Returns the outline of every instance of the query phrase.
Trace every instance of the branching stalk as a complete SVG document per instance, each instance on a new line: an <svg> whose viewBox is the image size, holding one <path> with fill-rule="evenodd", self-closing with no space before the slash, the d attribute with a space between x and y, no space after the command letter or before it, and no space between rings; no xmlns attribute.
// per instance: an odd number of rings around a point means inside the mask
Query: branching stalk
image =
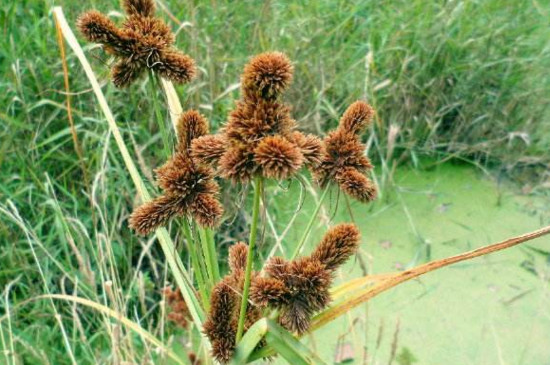
<svg viewBox="0 0 550 365"><path fill-rule="evenodd" d="M327 186L324 190L314 211L312 214L300 240L297 245L295 250L290 259L295 259L300 253L303 247L316 220L321 207L327 195L328 195L329 187Z"/></svg>
<svg viewBox="0 0 550 365"><path fill-rule="evenodd" d="M253 213L250 233L248 253L247 257L244 283L238 324L236 338L237 344L241 339L243 334L248 302L248 297L251 280L251 276L254 256L254 251L257 233L259 217L261 192L263 188L263 181L261 177L255 177L254 188Z"/></svg>

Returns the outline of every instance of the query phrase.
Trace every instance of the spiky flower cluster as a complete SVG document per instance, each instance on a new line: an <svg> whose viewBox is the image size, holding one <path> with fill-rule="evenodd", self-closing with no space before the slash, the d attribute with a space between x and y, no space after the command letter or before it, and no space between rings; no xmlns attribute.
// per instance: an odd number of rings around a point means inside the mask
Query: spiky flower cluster
<svg viewBox="0 0 550 365"><path fill-rule="evenodd" d="M240 242L232 246L229 251L229 259L230 273L217 283L213 289L211 297L211 306L208 317L204 325L203 331L209 339L212 345L212 356L219 362L224 364L228 362L233 354L236 343L236 337L240 305L244 283L244 276L248 251L248 246L244 243ZM246 312L246 318L244 328L246 330L261 318L262 313L257 306L249 305ZM257 272L252 272L253 277L257 276Z"/></svg>
<svg viewBox="0 0 550 365"><path fill-rule="evenodd" d="M141 234L148 234L160 226L166 225L175 216L192 215L199 225L206 227L213 227L218 224L223 213L223 209L217 197L219 186L214 180L214 172L212 168L195 163L190 154L190 146L193 140L208 133L208 121L196 111L192 110L182 114L178 122L178 143L176 152L164 165L156 170L158 184L165 193L135 209L130 218L130 227L134 229Z"/></svg>
<svg viewBox="0 0 550 365"><path fill-rule="evenodd" d="M171 321L182 327L186 327L189 319L190 319L190 315L189 311L182 294L179 289L175 290L167 286L164 290L164 294L168 305L170 309L170 311L167 317Z"/></svg>
<svg viewBox="0 0 550 365"><path fill-rule="evenodd" d="M364 155L365 147L361 142L360 135L372 120L375 111L366 102L357 101L349 106L339 121L339 125L336 130L330 132L323 140L324 149L321 162L318 166L313 169L314 175L319 184L324 187L331 182L336 182L342 191L354 198L365 203L373 200L376 196L376 188L366 174L372 167L370 160Z"/></svg>
<svg viewBox="0 0 550 365"><path fill-rule="evenodd" d="M293 66L284 54L277 52L267 52L254 57L245 67L241 80L241 99L237 103L236 108L231 112L227 123L220 134L205 136L195 141L192 148L194 157L205 164L218 166L222 176L236 182L246 182L255 176L278 179L287 179L297 172L302 166L313 166L318 164L321 158L322 148L319 138L296 131L296 123L290 115L290 109L281 100L281 96L291 83L293 72Z"/></svg>
<svg viewBox="0 0 550 365"><path fill-rule="evenodd" d="M127 86L137 79L148 69L152 70L162 77L177 83L185 83L190 81L196 73L194 60L187 55L177 50L173 45L175 38L173 33L165 22L158 18L154 17L155 5L154 0L123 0L123 7L128 16L120 28L105 15L97 11L93 10L84 13L78 18L77 25L80 31L88 41L102 44L107 52L114 55L118 59L111 71L111 77L116 87L123 87Z"/></svg>
<svg viewBox="0 0 550 365"><path fill-rule="evenodd" d="M264 268L267 276L254 278L251 289L251 298L255 304L261 307L267 306L278 309L280 315L279 320L282 326L301 335L308 330L311 318L314 313L326 307L330 301L329 289L332 281L334 271L356 252L360 241L360 235L357 227L351 224L340 224L330 229L311 255L290 261L277 257L272 258Z"/></svg>

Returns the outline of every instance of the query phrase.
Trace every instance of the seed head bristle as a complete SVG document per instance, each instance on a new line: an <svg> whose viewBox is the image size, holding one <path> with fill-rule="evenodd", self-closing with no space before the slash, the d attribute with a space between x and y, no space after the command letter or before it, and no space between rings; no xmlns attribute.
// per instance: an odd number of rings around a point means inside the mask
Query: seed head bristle
<svg viewBox="0 0 550 365"><path fill-rule="evenodd" d="M129 221L129 226L138 233L142 235L145 235L150 233L159 227L166 225L171 218L176 215L184 214L186 207L184 199L171 195L161 195L153 200L142 205L135 209L131 215Z"/></svg>
<svg viewBox="0 0 550 365"><path fill-rule="evenodd" d="M361 101L356 101L349 106L342 116L339 123L339 128L341 128L347 132L355 134L358 134L364 131L366 127L370 124L374 115L374 109L370 105L365 102Z"/></svg>
<svg viewBox="0 0 550 365"><path fill-rule="evenodd" d="M362 174L356 169L351 168L347 168L338 172L336 176L336 181L343 192L363 203L367 203L376 199L377 194L377 190L373 182L366 176Z"/></svg>
<svg viewBox="0 0 550 365"><path fill-rule="evenodd" d="M245 67L242 77L242 87L245 95L257 96L266 99L270 99L278 97L289 85L292 81L293 67L290 61L286 55L280 52L267 52L253 57L249 63Z"/></svg>
<svg viewBox="0 0 550 365"><path fill-rule="evenodd" d="M233 245L229 248L229 266L232 273L235 273L239 271L244 271L246 267L246 264L248 252L248 245L243 242L238 242L237 244Z"/></svg>
<svg viewBox="0 0 550 365"><path fill-rule="evenodd" d="M211 298L211 305L208 317L204 324L203 330L209 339L212 345L212 354L215 359L223 364L227 363L233 354L235 345L236 330L234 324L234 314L238 302L234 292L230 285L224 280L217 284L212 291Z"/></svg>
<svg viewBox="0 0 550 365"><path fill-rule="evenodd" d="M357 227L352 224L339 224L329 229L321 241L312 254L311 257L325 265L328 270L334 270L348 260L351 256L355 254L358 248L360 240L360 233Z"/></svg>
<svg viewBox="0 0 550 365"><path fill-rule="evenodd" d="M203 193L197 195L193 201L190 206L190 211L193 217L201 227L215 228L218 225L223 214L223 208L220 202L215 198L213 194Z"/></svg>
<svg viewBox="0 0 550 365"><path fill-rule="evenodd" d="M178 144L177 149L180 151L190 151L192 141L197 138L207 135L209 132L208 120L196 110L188 110L179 117L177 123L177 130Z"/></svg>
<svg viewBox="0 0 550 365"><path fill-rule="evenodd" d="M255 161L259 166L264 177L282 180L288 178L299 170L303 163L304 159L299 147L280 136L265 137L258 145L254 152Z"/></svg>
<svg viewBox="0 0 550 365"><path fill-rule="evenodd" d="M294 141L300 150L304 158L305 164L309 166L314 167L318 166L321 162L323 153L323 147L322 142L320 138L314 135L310 134L305 135L301 132L295 131L292 135Z"/></svg>
<svg viewBox="0 0 550 365"><path fill-rule="evenodd" d="M228 145L224 134L217 134L215 135L206 135L193 140L191 146L191 155L194 160L201 164L209 166L217 166L221 157L226 151Z"/></svg>
<svg viewBox="0 0 550 365"><path fill-rule="evenodd" d="M145 17L153 17L155 10L155 5L154 0L123 0L122 5L125 12L129 15L139 15Z"/></svg>

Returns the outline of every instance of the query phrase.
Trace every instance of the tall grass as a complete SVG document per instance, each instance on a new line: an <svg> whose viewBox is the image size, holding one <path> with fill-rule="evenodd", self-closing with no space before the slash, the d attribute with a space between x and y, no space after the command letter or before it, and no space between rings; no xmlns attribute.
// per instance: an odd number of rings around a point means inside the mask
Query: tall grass
<svg viewBox="0 0 550 365"><path fill-rule="evenodd" d="M550 142L548 136L549 44L547 33L549 8L546 2L500 0L453 2L395 1L383 5L375 1L326 1L288 3L264 1L165 2L165 17L178 32L178 46L192 54L202 68L199 81L178 91L186 106L197 107L219 126L238 95L235 84L247 56L268 49L283 49L296 63L296 81L289 96L295 106L294 116L310 130L320 133L335 124L337 117L350 101L365 96L377 107L379 119L372 142L381 159L415 160L424 154L509 163L508 159L541 162ZM81 68L71 53L67 55L72 112L83 158L77 156L68 120L63 70L52 19L49 13L53 1L4 1L0 6L0 121L0 209L0 286L3 290L1 306L4 312L17 310L17 323L2 322L1 339L14 348L16 362L71 363L71 353L82 363L99 363L112 359L138 359L159 349L149 347L137 348L132 333L107 317L72 305L55 303L67 328L61 332L50 301L25 301L44 293L44 287L55 293L84 293L98 302L127 314L157 336L164 336L165 321L154 318L163 301L157 289L165 284L167 272L161 251L149 241L138 240L127 231L126 220L136 198L129 175L125 172ZM131 93L116 91L110 84L103 87L144 177L152 177L149 166L157 166L163 159L162 138L149 103L144 96L150 92L146 80ZM107 84L107 58L91 45L87 51L103 84ZM65 7L68 19L75 19L83 6L81 2L56 1ZM119 8L116 1L95 1L95 7L105 11ZM395 133L392 157L387 154L389 129L393 124ZM71 342L71 352L58 344ZM85 180L82 165L91 175Z"/></svg>

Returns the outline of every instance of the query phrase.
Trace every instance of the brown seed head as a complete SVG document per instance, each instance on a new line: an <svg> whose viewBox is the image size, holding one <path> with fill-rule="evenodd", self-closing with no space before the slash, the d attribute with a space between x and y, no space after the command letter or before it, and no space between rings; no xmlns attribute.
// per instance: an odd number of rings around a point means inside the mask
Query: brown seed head
<svg viewBox="0 0 550 365"><path fill-rule="evenodd" d="M268 305L278 307L287 303L290 294L288 289L284 282L278 279L270 277L257 277L252 282L250 290L250 298L255 304L261 307L265 307Z"/></svg>
<svg viewBox="0 0 550 365"><path fill-rule="evenodd" d="M234 324L234 315L238 302L234 292L230 285L224 280L214 286L211 297L211 306L207 320L205 321L203 330L209 339L212 345L212 354L216 360L224 364L228 362L233 354L235 343L236 332Z"/></svg>
<svg viewBox="0 0 550 365"><path fill-rule="evenodd" d="M243 242L239 242L233 245L229 249L229 266L233 274L239 271L244 271L246 267L246 264L248 252L248 245Z"/></svg>
<svg viewBox="0 0 550 365"><path fill-rule="evenodd" d="M287 56L279 52L268 52L255 56L245 67L242 79L242 87L245 95L258 96L265 99L270 99L278 97L291 83L293 71L293 67Z"/></svg>
<svg viewBox="0 0 550 365"><path fill-rule="evenodd" d="M339 124L339 128L341 128L347 132L357 135L364 131L366 127L370 124L374 115L374 109L368 104L362 101L356 101L350 105L344 113L340 120Z"/></svg>
<svg viewBox="0 0 550 365"><path fill-rule="evenodd" d="M129 221L129 226L140 234L145 235L150 233L159 227L167 224L171 218L177 215L183 215L187 208L186 204L184 199L171 195L161 195L153 200L142 205L135 209L131 215Z"/></svg>
<svg viewBox="0 0 550 365"><path fill-rule="evenodd" d="M194 160L201 164L209 166L215 166L218 164L221 157L227 150L227 142L224 134L217 134L213 135L206 135L193 140L191 146L191 155Z"/></svg>
<svg viewBox="0 0 550 365"><path fill-rule="evenodd" d="M373 182L366 176L362 174L356 169L351 168L347 168L338 172L336 176L336 180L343 192L363 203L367 203L376 199L377 191Z"/></svg>
<svg viewBox="0 0 550 365"><path fill-rule="evenodd" d="M304 157L305 164L313 167L317 166L321 163L323 152L323 147L322 142L320 138L314 135L310 134L305 135L301 132L295 131L292 135L294 141L301 151L301 152Z"/></svg>
<svg viewBox="0 0 550 365"><path fill-rule="evenodd" d="M219 166L222 177L232 180L234 182L247 182L255 175L258 170L258 167L254 160L254 155L248 146L237 146L228 149L220 159Z"/></svg>
<svg viewBox="0 0 550 365"><path fill-rule="evenodd" d="M197 195L190 205L190 211L193 217L201 227L215 228L220 222L221 218L223 214L223 208L221 204L217 198L212 194L206 193L202 193Z"/></svg>
<svg viewBox="0 0 550 365"><path fill-rule="evenodd" d="M265 137L258 145L254 152L255 152L254 160L261 169L263 176L268 178L283 179L289 178L299 170L303 163L303 156L300 150L297 146L281 136Z"/></svg>
<svg viewBox="0 0 550 365"><path fill-rule="evenodd" d="M178 150L182 152L190 150L192 142L195 139L208 134L209 132L208 120L196 110L188 110L179 117L177 124Z"/></svg>
<svg viewBox="0 0 550 365"><path fill-rule="evenodd" d="M155 10L155 4L153 0L123 0L122 5L125 12L129 15L139 15L145 17L153 17Z"/></svg>
<svg viewBox="0 0 550 365"><path fill-rule="evenodd" d="M357 227L352 224L339 224L329 229L317 247L312 254L311 257L325 265L328 270L334 270L339 266L349 259L349 257L355 254L358 248L360 240L360 233Z"/></svg>
<svg viewBox="0 0 550 365"><path fill-rule="evenodd" d="M111 20L104 15L96 11L88 11L81 15L77 22L77 26L86 39L93 42L102 44L107 52L119 58L111 70L111 76L116 87L125 87L137 80L148 68L163 77L177 83L189 82L196 72L194 62L190 57L176 50L173 46L175 37L170 28L164 21L153 16L154 10L154 0L123 0L123 6L128 15L121 27L117 27Z"/></svg>

